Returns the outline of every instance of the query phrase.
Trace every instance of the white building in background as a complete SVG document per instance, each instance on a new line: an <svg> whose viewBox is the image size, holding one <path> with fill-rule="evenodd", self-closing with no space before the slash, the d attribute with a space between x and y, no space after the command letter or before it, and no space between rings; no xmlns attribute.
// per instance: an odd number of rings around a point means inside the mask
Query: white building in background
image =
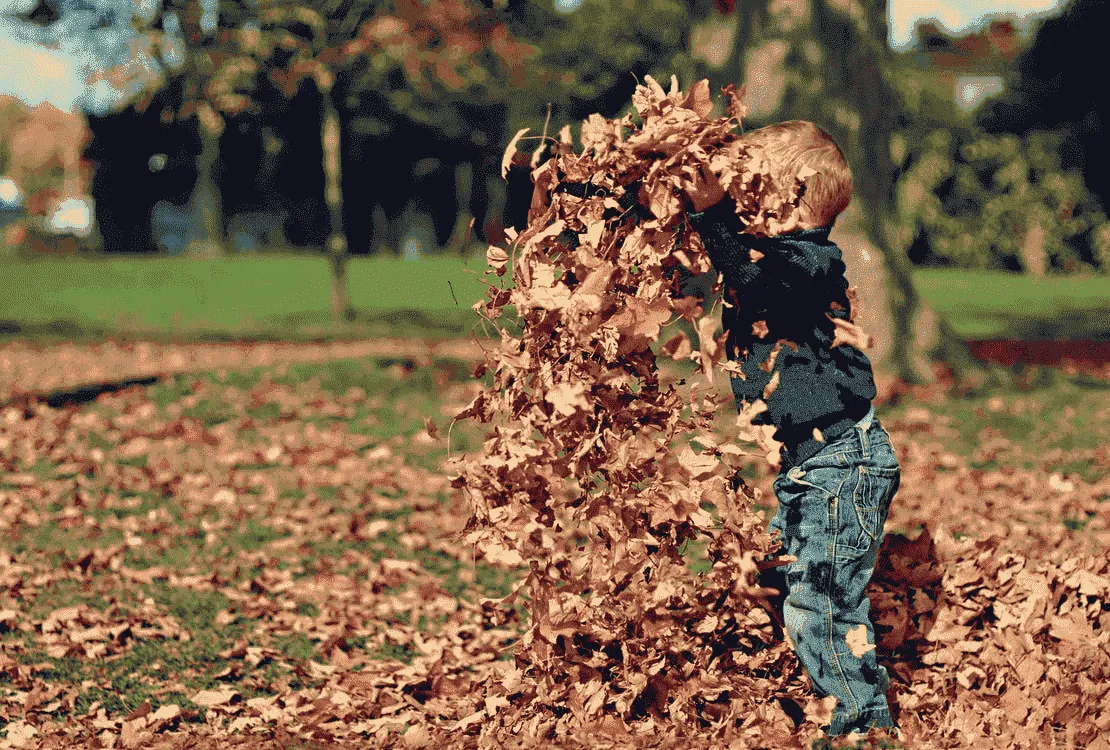
<svg viewBox="0 0 1110 750"><path fill-rule="evenodd" d="M93 210L91 197L70 197L61 201L50 218L45 222L47 230L57 234L70 234L82 238L88 237L92 231L93 221Z"/></svg>
<svg viewBox="0 0 1110 750"><path fill-rule="evenodd" d="M916 40L913 50L907 53L922 69L929 71L952 87L953 102L962 110L970 113L990 97L1002 93L1005 87L1005 77L1013 68L1019 54L1031 41L1031 24L1014 16L991 18L983 28L957 36L935 19L920 21L916 26Z"/></svg>
<svg viewBox="0 0 1110 750"><path fill-rule="evenodd" d="M956 78L954 85L954 96L957 106L961 109L967 111L973 110L989 97L1001 93L1004 89L1004 82L1002 77L997 75L988 76L972 75L963 75Z"/></svg>
<svg viewBox="0 0 1110 750"><path fill-rule="evenodd" d="M21 191L14 181L7 177L2 177L0 180L0 210L15 210L22 206L23 202L23 196Z"/></svg>

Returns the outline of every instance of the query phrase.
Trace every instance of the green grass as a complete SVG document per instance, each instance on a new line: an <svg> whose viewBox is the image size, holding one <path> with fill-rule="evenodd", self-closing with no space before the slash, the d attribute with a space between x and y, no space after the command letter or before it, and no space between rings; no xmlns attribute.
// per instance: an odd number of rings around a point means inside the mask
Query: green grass
<svg viewBox="0 0 1110 750"><path fill-rule="evenodd" d="M914 281L923 298L951 323L957 334L969 339L1002 339L1110 338L1110 276L1085 277L1049 276L1039 278L1009 272L939 269L922 269L914 272Z"/></svg>
<svg viewBox="0 0 1110 750"><path fill-rule="evenodd" d="M20 294L5 294L0 305L0 332L47 340L132 335L156 340L309 339L388 335L448 338L483 329L471 305L484 298L484 257L472 251L470 257L438 256L412 261L381 257L352 257L348 267L350 301L357 313L355 320L336 327L330 318L330 271L325 256L291 252L211 260L183 257L105 258L11 260L5 263L5 284ZM1008 272L919 268L913 275L923 299L947 318L958 334L967 338L1077 338L1110 337L1110 277L1032 277ZM509 285L510 279L485 278Z"/></svg>
<svg viewBox="0 0 1110 750"><path fill-rule="evenodd" d="M469 332L480 319L470 306L484 298L484 258L474 253L467 259L455 256L428 257L415 262L392 258L352 257L348 266L350 302L358 313L356 320L339 328L332 325L330 310L330 270L325 256L284 253L253 257L232 257L210 260L184 257L104 258L13 260L5 263L4 285L20 294L4 294L0 312L0 331L43 338L85 338L120 332L152 338L222 339L231 337L276 338L308 338L390 334L447 337Z"/></svg>

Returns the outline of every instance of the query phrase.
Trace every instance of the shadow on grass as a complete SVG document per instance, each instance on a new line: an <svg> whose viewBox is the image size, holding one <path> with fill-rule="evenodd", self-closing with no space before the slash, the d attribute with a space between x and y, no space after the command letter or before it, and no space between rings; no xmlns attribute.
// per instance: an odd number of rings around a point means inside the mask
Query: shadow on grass
<svg viewBox="0 0 1110 750"><path fill-rule="evenodd" d="M47 322L31 322L0 318L0 344L13 340L32 340L43 345L69 342L92 343L110 338L124 341L133 340L167 343L291 342L300 343L320 343L378 338L416 338L433 341L440 341L475 336L479 338L500 338L492 326L484 325L475 311L467 309L432 311L416 309L358 310L352 320L335 323L328 312L299 313L285 316L269 316L232 327L191 327L171 328L154 325L140 326L111 326L93 321L56 320ZM520 325L511 311L499 322L512 334L519 335Z"/></svg>
<svg viewBox="0 0 1110 750"><path fill-rule="evenodd" d="M996 311L968 311L968 316L991 321L997 325L1000 332L992 338L1026 341L1059 340L1077 340L1110 341L1110 315L1105 307L1093 308L1067 308L1059 311L1050 318L1045 318L1042 311L1039 315L1035 310L1028 315L1017 312L1000 313Z"/></svg>

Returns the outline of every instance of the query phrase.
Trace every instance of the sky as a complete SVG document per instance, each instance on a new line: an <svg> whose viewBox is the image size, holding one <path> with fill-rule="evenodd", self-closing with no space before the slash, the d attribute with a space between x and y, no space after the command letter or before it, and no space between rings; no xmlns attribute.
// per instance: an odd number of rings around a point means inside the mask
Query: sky
<svg viewBox="0 0 1110 750"><path fill-rule="evenodd" d="M889 0L888 17L890 28L890 43L895 49L904 48L912 43L914 25L918 19L935 18L951 32L956 33L970 31L990 14L1001 13L1012 13L1028 17L1050 12L1062 6L1062 0Z"/></svg>
<svg viewBox="0 0 1110 750"><path fill-rule="evenodd" d="M131 24L134 15L151 18L160 0L54 0L60 11L60 19L45 29L15 17L33 10L38 0L0 0L0 93L14 94L32 106L46 100L62 109L74 109L101 114L110 110L122 97L104 81L90 87L86 82L96 70L126 61L142 51L136 44L139 39ZM143 76L134 75L128 80L131 96L143 85ZM148 72L157 71L157 64L146 57ZM213 5L219 0L201 0L204 5Z"/></svg>
<svg viewBox="0 0 1110 750"><path fill-rule="evenodd" d="M35 6L37 0L0 0L0 93L15 94L31 105L47 100L60 108L102 113L118 101L103 81L98 88L87 87L84 80L106 60L115 61L127 58L132 34L124 13L117 9L144 8L152 11L156 0L60 0L63 10L62 19L45 32L14 19L12 15L27 12ZM934 17L952 32L969 31L991 13L1041 14L1060 7L1064 0L889 0L890 42L894 48L903 48L911 43L914 23L919 19ZM573 0L551 0L566 9Z"/></svg>

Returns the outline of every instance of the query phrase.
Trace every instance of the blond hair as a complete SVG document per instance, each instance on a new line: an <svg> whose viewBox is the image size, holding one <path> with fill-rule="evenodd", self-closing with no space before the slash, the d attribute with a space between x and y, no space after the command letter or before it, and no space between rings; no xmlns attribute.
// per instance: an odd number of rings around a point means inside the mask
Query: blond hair
<svg viewBox="0 0 1110 750"><path fill-rule="evenodd" d="M795 178L805 166L817 173L804 178L805 188L795 216L799 229L810 229L830 225L848 205L851 199L853 188L851 171L841 150L827 133L812 122L796 120L767 126L746 133L738 139L738 144L760 148L771 165L772 177L780 186L789 189L793 187Z"/></svg>

